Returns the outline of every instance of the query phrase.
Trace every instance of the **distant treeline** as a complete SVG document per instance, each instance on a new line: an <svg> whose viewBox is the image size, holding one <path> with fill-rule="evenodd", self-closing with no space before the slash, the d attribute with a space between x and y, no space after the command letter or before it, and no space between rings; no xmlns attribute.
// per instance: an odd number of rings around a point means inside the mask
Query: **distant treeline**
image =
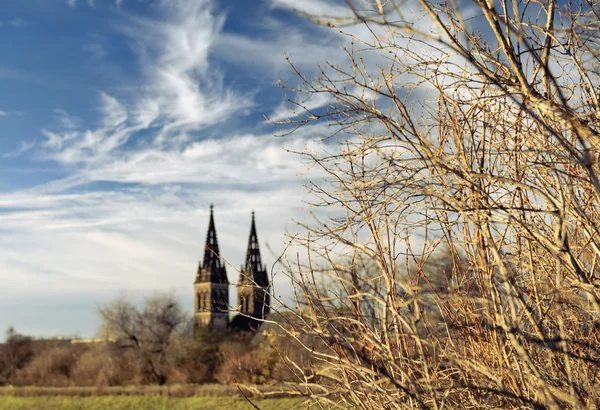
<svg viewBox="0 0 600 410"><path fill-rule="evenodd" d="M105 322L106 338L85 343L75 343L70 340L46 339L36 339L20 334L14 328L8 328L4 344L0 344L0 385L55 387L82 386L119 386L157 384L248 383L259 384L274 381L296 381L293 371L282 357L296 356L296 363L305 363L307 370L311 365L300 349L292 347L292 342L270 330L268 325L263 327L260 332L249 332L211 331L204 329L194 332L188 330L162 332L160 325L148 312L149 308L161 318L168 317L167 313L178 309L178 303L171 296L159 295L148 300L145 310L141 311L137 324L130 320L124 322L128 335L120 334L107 326L116 324ZM105 309L104 314L111 307L122 313L123 301L119 300Z"/></svg>

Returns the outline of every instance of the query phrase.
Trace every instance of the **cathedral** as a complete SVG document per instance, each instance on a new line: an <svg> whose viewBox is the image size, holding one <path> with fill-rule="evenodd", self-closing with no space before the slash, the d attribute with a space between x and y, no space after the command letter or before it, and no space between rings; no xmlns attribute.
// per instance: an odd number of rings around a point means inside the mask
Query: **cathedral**
<svg viewBox="0 0 600 410"><path fill-rule="evenodd" d="M195 327L203 326L217 329L232 328L238 330L257 330L269 312L270 298L269 293L270 285L266 267L262 264L254 216L252 211L251 225L245 264L241 266L239 280L237 284L237 303L230 306L229 299L229 283L224 262L221 258L217 238L213 209L211 204L209 223L203 260L198 267L194 284L194 307ZM240 311L237 315L230 320L230 311Z"/></svg>

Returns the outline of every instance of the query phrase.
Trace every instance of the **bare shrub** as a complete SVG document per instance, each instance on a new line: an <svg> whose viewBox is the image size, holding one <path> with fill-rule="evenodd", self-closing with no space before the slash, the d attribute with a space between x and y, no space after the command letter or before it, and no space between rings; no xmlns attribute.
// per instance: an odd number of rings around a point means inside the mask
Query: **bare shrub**
<svg viewBox="0 0 600 410"><path fill-rule="evenodd" d="M600 320L600 272L598 268L600 220L598 153L600 148L599 35L598 2L516 1L510 3L478 0L471 3L375 1L349 2L348 17L315 16L314 20L348 36L347 61L322 66L318 77L308 78L297 70L303 85L290 89L301 94L295 104L306 109L297 120L299 128L324 121L332 130L326 155L310 152L304 154L329 177L326 183L311 186L317 207L327 207L327 215L306 228L310 234L297 240L306 247L308 262L289 267L302 308L291 312L296 315L294 329L281 328L301 344L301 335L312 335L328 348L319 352L304 344L320 363L319 375L344 404L364 408L484 408L488 407L593 408L600 406ZM326 108L309 107L310 96L328 95ZM338 286L320 287L320 276L325 276ZM433 269L443 248L444 269ZM337 140L340 150L330 148Z"/></svg>
<svg viewBox="0 0 600 410"><path fill-rule="evenodd" d="M10 383L16 372L21 369L30 361L33 356L33 352L32 341L30 337L19 334L13 327L9 327L6 332L6 337L5 344L0 346L0 384L6 383Z"/></svg>
<svg viewBox="0 0 600 410"><path fill-rule="evenodd" d="M61 346L54 346L44 350L34 356L32 360L23 368L17 371L15 377L15 384L20 385L29 385L55 387L65 387L71 385L71 379L72 371L77 361L82 349L75 349L73 346L67 345Z"/></svg>
<svg viewBox="0 0 600 410"><path fill-rule="evenodd" d="M221 346L224 341L235 336L226 332L214 332L207 328L197 328L193 335L189 335L183 336L177 339L175 366L188 383L211 383L215 381L215 375L222 361L222 357Z"/></svg>
<svg viewBox="0 0 600 410"><path fill-rule="evenodd" d="M276 350L276 337L275 333L263 332L260 334L250 333L235 334L228 340L220 344L221 361L219 367L215 375L216 380L225 384L233 383L260 384L270 382L274 380L274 371L279 360L279 356Z"/></svg>
<svg viewBox="0 0 600 410"><path fill-rule="evenodd" d="M114 385L120 380L115 373L116 367L107 347L105 344L92 346L80 356L74 366L70 375L73 384L79 386L94 386L98 387Z"/></svg>

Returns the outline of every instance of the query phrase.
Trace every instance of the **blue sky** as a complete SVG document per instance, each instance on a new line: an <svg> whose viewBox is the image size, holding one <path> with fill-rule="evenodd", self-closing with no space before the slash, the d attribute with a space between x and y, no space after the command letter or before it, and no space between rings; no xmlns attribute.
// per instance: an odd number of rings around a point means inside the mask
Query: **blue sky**
<svg viewBox="0 0 600 410"><path fill-rule="evenodd" d="M306 172L306 163L282 147L294 150L313 149L326 130L318 124L284 139L273 136L287 128L265 121L264 115L281 120L290 114L284 91L277 87L277 79L292 85L299 83L283 57L284 51L309 76L316 73L317 64L342 58L339 34L314 25L290 11L295 6L306 12L336 14L344 11L335 1L251 0L214 1L206 0L7 0L0 3L0 201L0 330L13 325L21 332L36 336L59 335L93 335L99 324L95 309L124 292L137 301L157 290L174 290L188 309L192 307L192 283L205 238L209 204L214 202L217 229L223 256L235 267L243 262L252 209L257 211L257 228L265 259L271 263L286 241L284 234L295 229L291 221L306 218L304 182L320 176ZM324 106L326 98L309 102L312 107ZM284 295L288 290L282 278L278 290ZM238 279L232 267L228 271L231 281Z"/></svg>

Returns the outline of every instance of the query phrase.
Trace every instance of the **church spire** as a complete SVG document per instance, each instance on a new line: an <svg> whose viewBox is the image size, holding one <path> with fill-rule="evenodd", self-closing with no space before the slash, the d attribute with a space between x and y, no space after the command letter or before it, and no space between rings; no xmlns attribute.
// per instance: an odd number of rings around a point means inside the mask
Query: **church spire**
<svg viewBox="0 0 600 410"><path fill-rule="evenodd" d="M248 245L245 265L243 272L258 286L268 286L269 283L265 268L262 263L259 246L255 222L255 214L253 210L252 213L251 227Z"/></svg>
<svg viewBox="0 0 600 410"><path fill-rule="evenodd" d="M213 212L213 206L211 203L209 223L204 252L204 259L199 263L194 284L195 301L194 303L195 311L194 315L195 319L195 326L206 326L224 328L228 326L229 320L229 286L225 266L220 257L219 249Z"/></svg>
<svg viewBox="0 0 600 410"><path fill-rule="evenodd" d="M228 283L225 267L221 258L220 255L213 212L213 206L211 203L210 210L210 215L209 224L204 252L204 258L199 266L196 281L199 282Z"/></svg>
<svg viewBox="0 0 600 410"><path fill-rule="evenodd" d="M210 214L209 225L206 240L205 250L204 251L203 268L210 271L215 268L222 268L222 262L220 258L219 248L218 244L213 212L214 205L212 203L210 206Z"/></svg>
<svg viewBox="0 0 600 410"><path fill-rule="evenodd" d="M255 220L255 215L253 210L252 215L250 234L249 238L245 264L241 267L240 278L238 285L238 304L241 314L236 317L232 323L232 327L243 329L251 329L256 331L260 326L261 320L264 320L270 312L270 297L269 292L270 286L266 268L262 263L260 252Z"/></svg>
<svg viewBox="0 0 600 410"><path fill-rule="evenodd" d="M255 221L255 214L253 210L252 212L251 229L248 244L246 259L245 272L256 272L262 268L261 258L256 230Z"/></svg>

